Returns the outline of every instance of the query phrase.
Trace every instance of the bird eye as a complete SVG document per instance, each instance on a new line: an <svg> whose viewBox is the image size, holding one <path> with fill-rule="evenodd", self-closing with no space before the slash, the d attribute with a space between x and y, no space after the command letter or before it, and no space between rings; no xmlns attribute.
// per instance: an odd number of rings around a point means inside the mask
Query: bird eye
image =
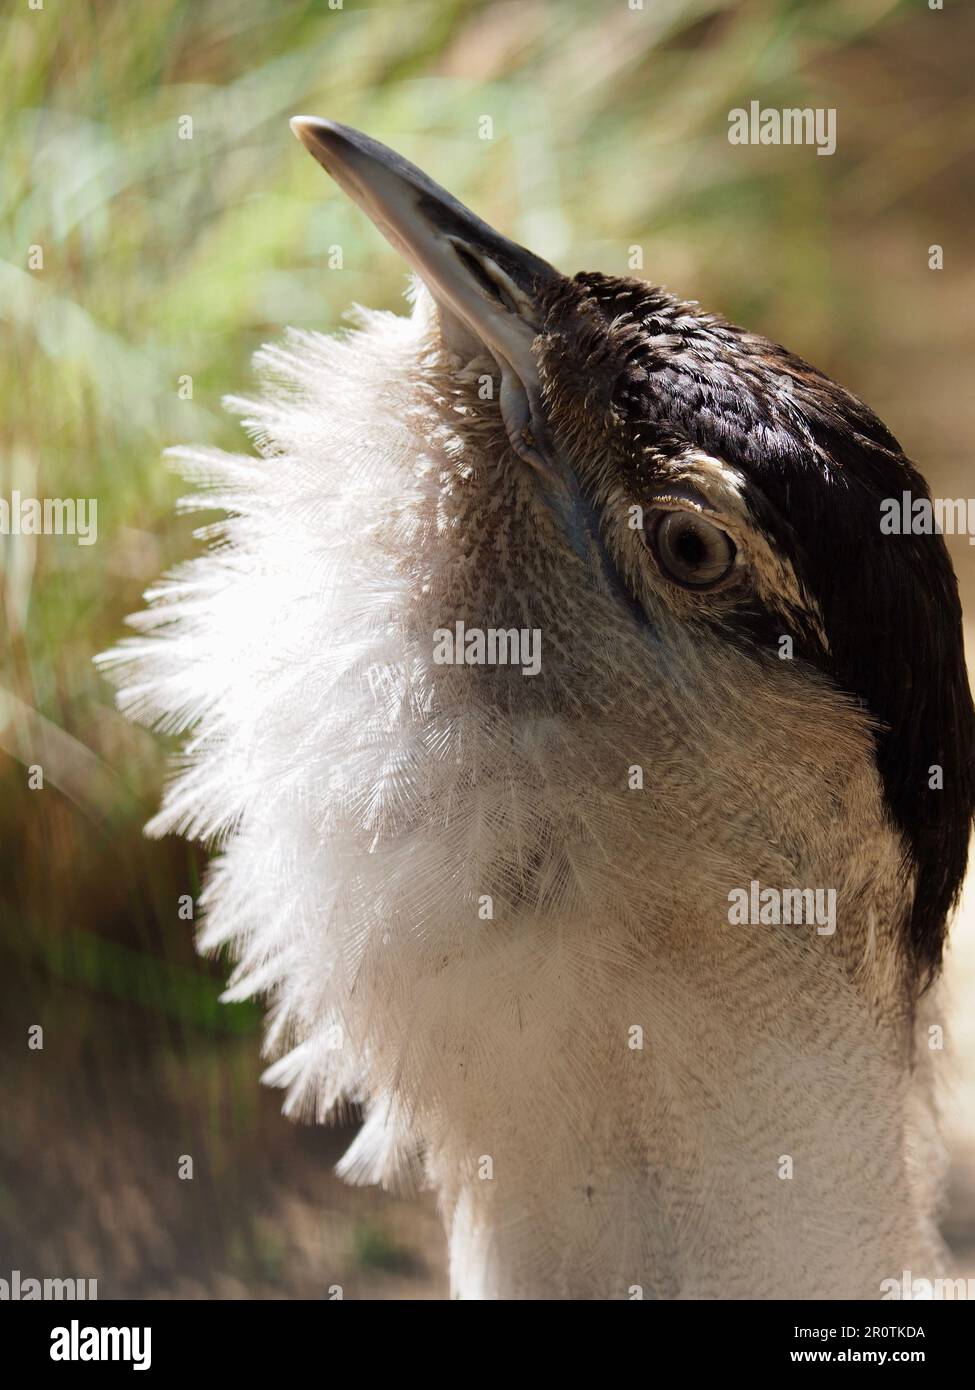
<svg viewBox="0 0 975 1390"><path fill-rule="evenodd" d="M684 510L664 511L649 533L650 546L661 570L667 578L685 587L701 589L713 587L728 575L735 562L736 548L726 532L697 513Z"/></svg>

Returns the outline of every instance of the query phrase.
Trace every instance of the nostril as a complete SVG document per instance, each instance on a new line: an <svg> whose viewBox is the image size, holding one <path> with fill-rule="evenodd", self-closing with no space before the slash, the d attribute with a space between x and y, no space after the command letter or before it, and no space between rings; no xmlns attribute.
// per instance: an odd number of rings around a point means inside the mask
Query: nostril
<svg viewBox="0 0 975 1390"><path fill-rule="evenodd" d="M519 314L519 309L502 285L493 278L481 262L462 242L451 238L451 244L459 260L474 281L499 305L512 314Z"/></svg>

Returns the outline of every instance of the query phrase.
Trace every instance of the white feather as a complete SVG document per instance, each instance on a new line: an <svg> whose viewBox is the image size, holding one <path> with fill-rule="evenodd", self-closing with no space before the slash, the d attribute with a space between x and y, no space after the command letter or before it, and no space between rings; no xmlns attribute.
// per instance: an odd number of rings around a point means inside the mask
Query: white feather
<svg viewBox="0 0 975 1390"><path fill-rule="evenodd" d="M260 457L181 449L174 456L198 490L186 505L227 511L204 553L155 588L131 638L105 657L124 712L187 740L151 831L214 840L219 848L205 888L202 950L230 947L238 963L226 997L269 999L268 1082L287 1087L287 1110L323 1118L345 1098L363 1102L368 1119L342 1167L353 1182L430 1181L438 1190L451 1241L454 1287L462 1295L684 1296L876 1296L879 1278L936 1265L939 1249L925 1194L936 1179L909 1159L932 1125L924 1094L916 1104L899 1049L903 1024L878 1009L892 971L894 907L903 901L899 847L884 822L866 726L833 691L716 644L704 653L673 627L666 679L647 651L628 649L618 613L595 591L573 600L573 571L548 572L541 516L518 542L519 510L483 512L495 563L492 585L470 561L456 479L475 477L423 291L411 319L361 312L357 331L343 340L302 332L257 355L264 391L240 409ZM545 621L546 675L503 691L431 662L432 629L465 614L518 626L518 596L530 584ZM725 923L728 885L790 881L836 884L846 911L861 913L856 949L794 932L732 932ZM635 797L625 779L630 764L648 768L647 791ZM781 1155L795 1156L796 1180L779 1180ZM494 897L493 920L477 912L483 894ZM857 969L870 971L870 990L853 984Z"/></svg>

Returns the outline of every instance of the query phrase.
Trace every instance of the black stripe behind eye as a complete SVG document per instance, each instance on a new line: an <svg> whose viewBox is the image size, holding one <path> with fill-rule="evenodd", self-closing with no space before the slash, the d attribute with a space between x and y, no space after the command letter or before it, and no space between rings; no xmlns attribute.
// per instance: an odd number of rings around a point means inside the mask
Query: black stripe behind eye
<svg viewBox="0 0 975 1390"><path fill-rule="evenodd" d="M587 272L552 294L551 314L560 338L608 369L596 380L622 420L614 441L617 479L630 495L641 495L659 461L679 460L689 445L726 463L744 477L751 516L819 609L830 652L827 656L811 632L797 646L876 721L876 761L888 814L901 836L918 885L905 915L904 944L914 960L916 986L931 980L940 963L948 913L961 890L975 807L975 712L967 679L957 583L942 536L881 535L879 505L905 492L930 499L928 488L888 430L866 405L788 350L644 283ZM745 601L722 627L727 639L771 649L780 619ZM934 768L940 768L944 780L931 786Z"/></svg>

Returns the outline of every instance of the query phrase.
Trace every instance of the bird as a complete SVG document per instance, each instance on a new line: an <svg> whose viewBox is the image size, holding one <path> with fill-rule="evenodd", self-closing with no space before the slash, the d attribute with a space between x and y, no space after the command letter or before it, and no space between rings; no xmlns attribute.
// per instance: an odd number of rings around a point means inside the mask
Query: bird
<svg viewBox="0 0 975 1390"><path fill-rule="evenodd" d="M494 230L400 154L347 125L304 115L291 122L301 143L403 257L411 273L408 314L359 308L343 334L296 330L257 353L258 393L229 399L254 444L246 454L181 446L173 460L196 489L184 506L224 516L202 528L203 550L154 585L130 635L100 659L125 714L182 741L150 835L180 834L211 846L198 946L236 961L224 998L266 1001L266 1082L284 1089L286 1113L322 1123L357 1106L363 1120L338 1169L349 1182L437 1194L455 1299L880 1299L886 1279L937 1276L947 1258L937 1223L946 1162L940 1134L942 965L949 920L964 876L975 798L975 718L967 680L957 586L943 536L881 529L884 501L931 494L889 430L858 398L787 349L642 279L561 271Z"/></svg>

